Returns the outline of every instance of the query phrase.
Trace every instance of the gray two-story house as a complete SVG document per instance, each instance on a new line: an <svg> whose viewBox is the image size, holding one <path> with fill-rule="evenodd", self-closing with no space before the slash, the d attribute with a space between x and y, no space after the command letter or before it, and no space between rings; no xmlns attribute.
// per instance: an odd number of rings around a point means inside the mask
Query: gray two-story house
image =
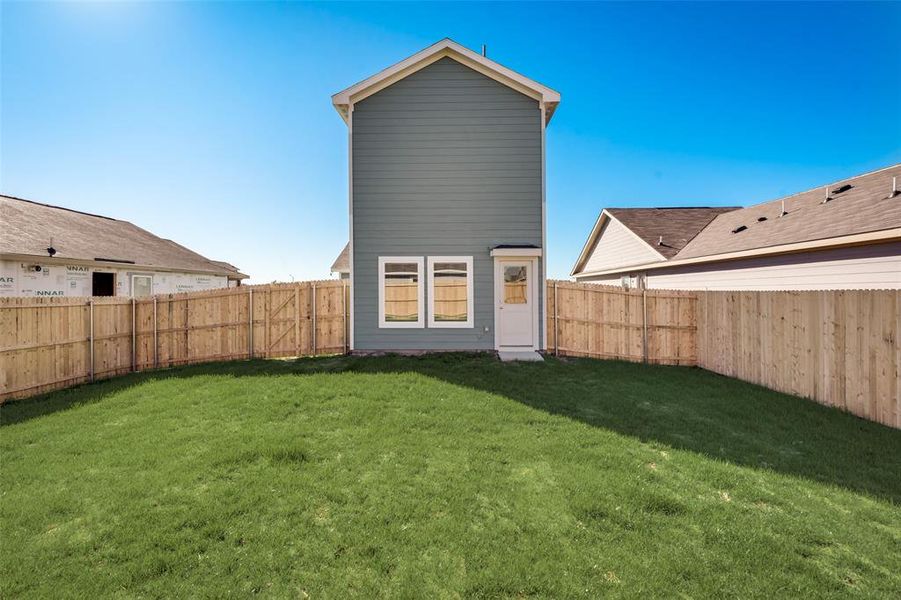
<svg viewBox="0 0 901 600"><path fill-rule="evenodd" d="M545 129L560 100L560 94L446 38L332 97L333 103L349 128L349 180L350 347L355 352L382 351L489 350L532 353L545 347Z"/></svg>

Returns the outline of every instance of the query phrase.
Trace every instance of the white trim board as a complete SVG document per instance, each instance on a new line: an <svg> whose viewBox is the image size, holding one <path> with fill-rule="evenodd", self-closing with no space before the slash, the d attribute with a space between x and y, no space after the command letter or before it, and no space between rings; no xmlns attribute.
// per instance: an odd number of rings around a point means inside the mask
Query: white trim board
<svg viewBox="0 0 901 600"><path fill-rule="evenodd" d="M354 221L353 210L353 111L351 106L348 110L346 121L348 126L348 189L349 231L348 256L349 262L350 304L348 314L348 325L349 331L348 338L348 352L354 351L354 337L355 309L354 296L356 288L354 285L354 246L353 225Z"/></svg>
<svg viewBox="0 0 901 600"><path fill-rule="evenodd" d="M358 102L400 80L445 57L451 58L478 72L538 101L546 110L545 122L549 122L560 100L560 93L505 67L449 39L445 38L407 58L332 96L332 102L341 117L347 122L354 103Z"/></svg>
<svg viewBox="0 0 901 600"><path fill-rule="evenodd" d="M428 299L428 313L427 320L429 328L467 328L472 329L474 325L474 285L473 256L428 256L427 261ZM467 321L435 321L434 264L440 262L450 262L465 263L467 275Z"/></svg>
<svg viewBox="0 0 901 600"><path fill-rule="evenodd" d="M538 325L539 326L538 280L539 256L495 256L493 263L493 272L494 324L494 346L496 351L521 351L527 349L538 351L540 345ZM499 267L506 262L513 263L526 263L530 264L529 287L530 302L532 307L532 346L501 346L499 329L500 317L502 281L503 277Z"/></svg>
<svg viewBox="0 0 901 600"><path fill-rule="evenodd" d="M514 257L518 258L529 257L537 257L542 256L542 248L495 248L490 251L490 257Z"/></svg>
<svg viewBox="0 0 901 600"><path fill-rule="evenodd" d="M592 272L582 272L574 275L575 279L605 275L611 275L639 271L656 270L688 265L719 262L752 257L794 253L848 246L872 244L897 240L901 240L901 227L880 231L780 245L691 258L670 260Z"/></svg>
<svg viewBox="0 0 901 600"><path fill-rule="evenodd" d="M379 322L378 327L382 329L403 328L425 328L425 314L424 297L425 284L424 277L424 261L422 256L379 256L378 261L378 312ZM417 321L395 321L389 322L385 320L385 295L384 291L385 267L386 263L412 263L417 265Z"/></svg>
<svg viewBox="0 0 901 600"><path fill-rule="evenodd" d="M570 274L572 276L583 275L578 271L587 261L590 258L592 250L596 247L599 239L601 230L607 221L615 221L626 230L625 231L664 260L667 259L659 251L633 231L625 224L606 209L603 209L595 223L583 248Z"/></svg>

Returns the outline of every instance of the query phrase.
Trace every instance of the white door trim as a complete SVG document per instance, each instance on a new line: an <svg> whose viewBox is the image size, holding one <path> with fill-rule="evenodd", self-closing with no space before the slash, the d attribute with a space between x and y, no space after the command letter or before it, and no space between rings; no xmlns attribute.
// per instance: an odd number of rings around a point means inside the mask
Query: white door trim
<svg viewBox="0 0 901 600"><path fill-rule="evenodd" d="M538 291L539 282L538 266L539 258L534 256L495 256L493 268L494 274L493 280L494 294L494 310L495 350L523 350L529 348L528 346L500 346L500 309L502 302L501 292L502 288L500 266L506 262L528 263L530 267L529 279L530 283L530 302L532 309L532 341L531 350L538 351L540 343L539 336L539 314Z"/></svg>

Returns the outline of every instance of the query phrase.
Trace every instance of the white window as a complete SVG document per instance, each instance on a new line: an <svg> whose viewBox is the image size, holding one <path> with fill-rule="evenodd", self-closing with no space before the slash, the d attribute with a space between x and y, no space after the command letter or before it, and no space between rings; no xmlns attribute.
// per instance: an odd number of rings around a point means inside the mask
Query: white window
<svg viewBox="0 0 901 600"><path fill-rule="evenodd" d="M132 297L152 296L152 276L148 275L132 275Z"/></svg>
<svg viewBox="0 0 901 600"><path fill-rule="evenodd" d="M428 258L429 288L429 327L444 328L473 328L473 258L469 256L433 256Z"/></svg>
<svg viewBox="0 0 901 600"><path fill-rule="evenodd" d="M422 257L379 257L379 328L424 328L424 304L423 261Z"/></svg>

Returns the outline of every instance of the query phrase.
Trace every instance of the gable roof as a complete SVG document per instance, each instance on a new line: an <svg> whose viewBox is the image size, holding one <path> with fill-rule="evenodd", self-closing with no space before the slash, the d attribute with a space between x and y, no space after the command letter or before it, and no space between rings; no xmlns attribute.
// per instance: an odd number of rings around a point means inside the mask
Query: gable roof
<svg viewBox="0 0 901 600"><path fill-rule="evenodd" d="M887 168L853 177L811 190L719 215L676 255L676 259L693 258L860 234L896 228L901 228L901 195L892 196L893 178L898 178L898 185L901 189L901 163ZM783 205L787 214L780 216Z"/></svg>
<svg viewBox="0 0 901 600"><path fill-rule="evenodd" d="M667 259L672 258L681 250L718 215L739 209L739 207L704 207L612 208L607 210L627 227Z"/></svg>
<svg viewBox="0 0 901 600"><path fill-rule="evenodd" d="M337 257L331 266L330 272L335 273L350 273L349 248L349 243L347 243Z"/></svg>
<svg viewBox="0 0 901 600"><path fill-rule="evenodd" d="M449 39L445 38L407 58L332 96L332 103L346 123L350 109L353 104L443 58L448 57L540 102L545 108L545 123L549 122L560 100L559 93L535 81L525 77Z"/></svg>
<svg viewBox="0 0 901 600"><path fill-rule="evenodd" d="M43 260L49 260L47 249L52 244L56 251L53 259L98 262L121 262L127 265L227 276L232 279L243 279L248 277L232 265L219 261L212 261L171 240L161 238L129 222L0 194L0 221L4 226L0 232L0 254L30 256Z"/></svg>
<svg viewBox="0 0 901 600"><path fill-rule="evenodd" d="M720 214L738 209L738 207L660 207L658 208L609 208L602 211L573 269L572 274L580 272L596 246L607 219L614 218L664 259L671 259L682 249L707 225Z"/></svg>

